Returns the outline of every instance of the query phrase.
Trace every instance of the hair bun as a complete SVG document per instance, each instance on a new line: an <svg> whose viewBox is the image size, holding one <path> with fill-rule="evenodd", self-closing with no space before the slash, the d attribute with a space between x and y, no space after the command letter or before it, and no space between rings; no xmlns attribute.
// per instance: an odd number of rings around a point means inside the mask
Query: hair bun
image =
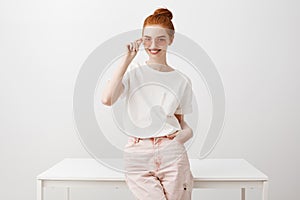
<svg viewBox="0 0 300 200"><path fill-rule="evenodd" d="M173 17L173 16L171 12L172 11L167 10L169 9L163 8L159 8L155 10L153 15L163 15L169 18L170 18L170 21Z"/></svg>

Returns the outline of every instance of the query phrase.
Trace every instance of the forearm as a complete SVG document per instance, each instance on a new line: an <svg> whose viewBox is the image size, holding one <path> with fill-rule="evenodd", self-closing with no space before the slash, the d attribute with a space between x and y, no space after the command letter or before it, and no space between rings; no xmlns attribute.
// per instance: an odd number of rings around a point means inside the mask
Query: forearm
<svg viewBox="0 0 300 200"><path fill-rule="evenodd" d="M189 139L193 137L193 131L184 120L183 121L182 120L180 124L182 129L183 130L179 130L178 134L176 135L176 139L183 144L184 143L189 140Z"/></svg>
<svg viewBox="0 0 300 200"><path fill-rule="evenodd" d="M102 96L102 102L106 105L111 105L117 100L120 95L122 91L122 79L131 61L131 59L128 59L125 55L119 66L114 72L111 78L106 84L103 91Z"/></svg>

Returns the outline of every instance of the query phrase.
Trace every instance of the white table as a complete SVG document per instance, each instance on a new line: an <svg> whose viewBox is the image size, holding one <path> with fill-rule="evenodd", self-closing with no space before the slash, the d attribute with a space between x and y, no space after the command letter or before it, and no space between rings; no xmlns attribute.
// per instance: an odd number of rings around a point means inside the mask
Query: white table
<svg viewBox="0 0 300 200"><path fill-rule="evenodd" d="M93 186L110 189L127 188L123 173L111 169L100 164L97 160L90 158L67 158L37 176L37 200L43 200L44 196L43 192L45 187L62 187L66 188L67 196L67 200L69 200L70 192L70 188L75 187L88 187ZM262 200L268 200L268 177L245 160L243 159L205 159L201 160L195 159L190 159L191 169L194 179L194 188L225 188L240 189L241 193L241 199L245 200L245 193L246 189L261 188L262 190Z"/></svg>

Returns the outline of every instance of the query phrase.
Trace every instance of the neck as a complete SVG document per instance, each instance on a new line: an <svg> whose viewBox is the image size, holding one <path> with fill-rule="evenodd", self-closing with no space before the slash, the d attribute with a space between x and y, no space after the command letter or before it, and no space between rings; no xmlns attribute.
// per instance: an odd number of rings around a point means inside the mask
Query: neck
<svg viewBox="0 0 300 200"><path fill-rule="evenodd" d="M152 58L150 56L147 62L149 64L156 64L165 66L169 66L167 64L166 57L162 58Z"/></svg>

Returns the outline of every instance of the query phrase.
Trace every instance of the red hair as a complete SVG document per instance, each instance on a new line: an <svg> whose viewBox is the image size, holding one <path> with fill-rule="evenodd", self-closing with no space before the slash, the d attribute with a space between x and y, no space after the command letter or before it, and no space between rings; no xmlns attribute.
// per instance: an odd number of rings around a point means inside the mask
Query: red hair
<svg viewBox="0 0 300 200"><path fill-rule="evenodd" d="M164 28L168 29L167 31L170 37L173 37L175 30L172 21L171 21L173 17L172 13L166 8L157 8L152 15L150 15L144 20L143 29L148 25L159 25L163 27Z"/></svg>

